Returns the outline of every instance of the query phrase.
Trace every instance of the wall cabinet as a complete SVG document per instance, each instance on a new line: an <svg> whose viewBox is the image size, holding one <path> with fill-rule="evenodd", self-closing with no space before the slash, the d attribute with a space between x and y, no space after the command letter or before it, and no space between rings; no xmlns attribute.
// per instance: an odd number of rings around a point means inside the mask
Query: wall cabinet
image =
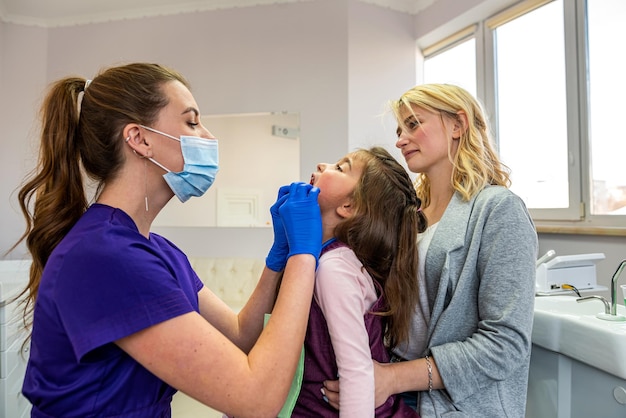
<svg viewBox="0 0 626 418"><path fill-rule="evenodd" d="M1 260L0 265L0 418L24 418L30 415L30 404L27 399L22 396L21 392L28 356L28 347L21 348L26 334L21 327L22 319L20 306L15 302L11 302L12 298L27 284L29 262L21 260Z"/></svg>

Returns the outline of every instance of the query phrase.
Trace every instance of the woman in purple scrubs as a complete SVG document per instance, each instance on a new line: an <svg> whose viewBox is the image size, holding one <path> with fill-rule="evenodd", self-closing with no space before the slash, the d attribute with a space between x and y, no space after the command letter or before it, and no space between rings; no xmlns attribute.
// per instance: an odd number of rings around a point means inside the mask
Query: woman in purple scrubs
<svg viewBox="0 0 626 418"><path fill-rule="evenodd" d="M25 314L32 320L31 351L22 393L32 402L32 417L169 417L171 397L178 389L209 406L235 416L276 416L287 396L302 347L314 280L314 272L322 241L317 189L299 182L284 188L272 209L275 239L259 282L247 305L237 315L199 280L182 251L165 238L150 232L151 222L175 194L181 201L203 194L213 182L218 166L217 141L201 123L199 109L184 78L174 71L155 64L139 63L110 68L91 80L69 76L53 84L43 104L39 166L18 194L27 223L24 238L33 257ZM88 204L83 173L98 183L93 204ZM263 331L263 314L273 312L269 322ZM280 275L284 275L277 298L275 291Z"/></svg>

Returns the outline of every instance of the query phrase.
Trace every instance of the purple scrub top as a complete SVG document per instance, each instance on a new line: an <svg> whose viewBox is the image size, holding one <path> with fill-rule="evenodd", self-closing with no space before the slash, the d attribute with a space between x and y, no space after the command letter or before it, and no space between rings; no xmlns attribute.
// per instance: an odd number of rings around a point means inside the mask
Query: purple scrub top
<svg viewBox="0 0 626 418"><path fill-rule="evenodd" d="M33 405L32 417L171 417L170 401L176 390L152 374L115 345L114 341L161 322L199 309L197 292L204 286L191 267L187 258L175 245L157 234L150 234L149 240L140 234L133 220L121 210L94 203L53 251L45 266L34 311L30 356L23 386L23 393Z"/></svg>

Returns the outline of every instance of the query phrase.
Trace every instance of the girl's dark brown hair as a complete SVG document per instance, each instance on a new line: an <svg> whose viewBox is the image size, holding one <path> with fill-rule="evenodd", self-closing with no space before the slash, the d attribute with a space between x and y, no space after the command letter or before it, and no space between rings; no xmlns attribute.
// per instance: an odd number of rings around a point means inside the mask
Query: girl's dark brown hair
<svg viewBox="0 0 626 418"><path fill-rule="evenodd" d="M83 173L96 182L96 198L106 183L115 177L123 163L123 127L129 123L153 124L160 110L169 103L162 87L167 82L178 81L189 87L181 75L157 64L135 63L107 69L94 78L86 89L86 79L75 77L67 77L52 84L41 106L41 139L38 164L19 192L18 196L21 209L26 220L26 230L13 248L25 240L32 259L29 282L18 298L23 297L25 327L30 328L32 321L32 314L44 266L53 250L88 208Z"/></svg>
<svg viewBox="0 0 626 418"><path fill-rule="evenodd" d="M418 304L418 267L417 234L426 230L426 219L420 210L420 201L407 171L383 147L373 147L366 150L362 149L351 154L354 160L363 162L363 172L353 192L354 214L337 225L335 229L335 237L349 246L355 253L373 279L381 284L387 304L387 310L378 314L387 316L386 339L389 346L393 347L407 339L412 316Z"/></svg>

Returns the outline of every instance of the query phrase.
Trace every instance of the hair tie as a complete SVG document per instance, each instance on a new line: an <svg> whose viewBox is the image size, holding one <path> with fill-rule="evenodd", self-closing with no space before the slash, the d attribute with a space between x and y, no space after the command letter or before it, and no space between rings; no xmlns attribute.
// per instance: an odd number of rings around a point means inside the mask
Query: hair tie
<svg viewBox="0 0 626 418"><path fill-rule="evenodd" d="M78 93L77 102L77 106L79 118L80 118L81 111L82 107L82 102L84 97L84 93L92 81L93 80L86 79L88 80L85 80L84 90Z"/></svg>

